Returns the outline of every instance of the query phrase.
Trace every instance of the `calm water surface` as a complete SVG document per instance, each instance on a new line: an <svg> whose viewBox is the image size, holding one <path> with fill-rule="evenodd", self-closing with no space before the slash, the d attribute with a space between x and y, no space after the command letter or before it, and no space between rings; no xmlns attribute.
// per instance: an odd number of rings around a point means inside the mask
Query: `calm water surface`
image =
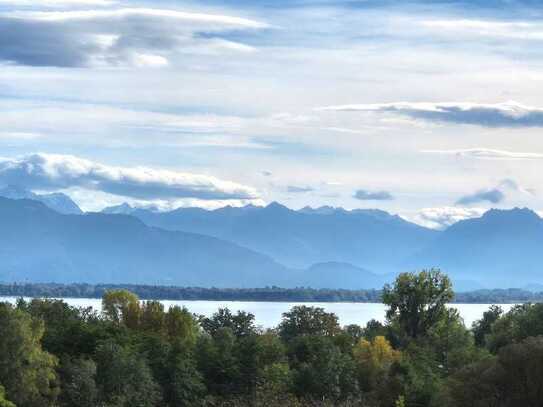
<svg viewBox="0 0 543 407"><path fill-rule="evenodd" d="M328 303L278 302L248 302L226 301L180 301L162 300L163 305L167 308L173 305L183 306L193 313L210 316L220 308L229 308L232 312L241 311L249 312L255 315L256 323L265 328L275 327L279 324L282 314L296 305L303 305L321 307L327 311L335 313L339 318L341 325L355 324L364 325L372 318L383 322L385 318L385 306L380 303ZM471 326L472 322L482 317L483 312L489 308L490 304L454 304L450 306L458 309L465 322L466 326ZM91 307L101 310L101 299L62 298L64 301L73 306ZM17 297L0 297L0 301L16 302ZM513 304L502 304L501 307L506 311L511 308Z"/></svg>

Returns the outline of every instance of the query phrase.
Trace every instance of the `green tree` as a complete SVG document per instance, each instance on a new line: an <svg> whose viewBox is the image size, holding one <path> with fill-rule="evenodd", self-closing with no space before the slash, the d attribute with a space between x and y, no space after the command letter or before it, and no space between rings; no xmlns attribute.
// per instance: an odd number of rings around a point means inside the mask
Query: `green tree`
<svg viewBox="0 0 543 407"><path fill-rule="evenodd" d="M491 305L488 310L483 313L483 318L474 322L472 325L472 330L476 346L484 346L486 343L486 338L491 332L493 324L501 317L503 313L503 309L500 307L495 305Z"/></svg>
<svg viewBox="0 0 543 407"><path fill-rule="evenodd" d="M468 365L448 378L445 387L441 390L444 394L436 405L444 405L452 407L498 407L541 406L543 402L543 337L530 337L519 343L504 346L499 351L497 357L489 357L475 363Z"/></svg>
<svg viewBox="0 0 543 407"><path fill-rule="evenodd" d="M178 407L191 406L196 406L205 394L206 390L203 377L197 368L197 363L191 347L187 346L186 342L182 342L178 341L172 348L165 366L167 377L166 383L164 387L165 393L165 400L169 405Z"/></svg>
<svg viewBox="0 0 543 407"><path fill-rule="evenodd" d="M486 335L486 344L489 350L494 353L498 352L501 347L514 343L519 342L529 337L543 335L543 303L535 304L523 304L515 306L509 311L496 320L492 325L490 334Z"/></svg>
<svg viewBox="0 0 543 407"><path fill-rule="evenodd" d="M256 327L254 321L254 315L243 311L239 311L235 314L232 314L228 308L221 308L209 318L203 317L200 322L203 329L208 333L213 336L215 335L217 331L226 328L230 329L233 334L237 337L242 337L251 335L256 333Z"/></svg>
<svg viewBox="0 0 543 407"><path fill-rule="evenodd" d="M93 407L97 405L98 393L95 380L96 370L96 365L94 361L90 359L71 359L65 356L61 361L59 372L61 384L60 405L68 407L74 406L83 407Z"/></svg>
<svg viewBox="0 0 543 407"><path fill-rule="evenodd" d="M237 349L237 339L230 328L220 328L215 332L214 336L204 335L199 338L196 351L199 371L203 374L206 386L212 395L238 395L246 385L241 379L240 364Z"/></svg>
<svg viewBox="0 0 543 407"><path fill-rule="evenodd" d="M298 336L333 336L342 332L336 314L325 312L324 308L303 306L295 306L289 312L283 313L282 320L278 328L279 333L282 338L287 341Z"/></svg>
<svg viewBox="0 0 543 407"><path fill-rule="evenodd" d="M454 296L449 278L438 270L433 269L416 274L412 273L402 273L396 279L393 286L385 285L382 296L384 304L388 306L386 314L388 320L399 327L402 334L408 338L415 339L428 333L429 329L445 316L446 304L452 300Z"/></svg>
<svg viewBox="0 0 543 407"><path fill-rule="evenodd" d="M5 391L4 387L0 385L0 407L17 407L13 403L6 399Z"/></svg>
<svg viewBox="0 0 543 407"><path fill-rule="evenodd" d="M294 390L299 397L319 400L326 399L333 401L343 400L358 393L358 384L356 378L356 367L351 355L342 353L340 349L334 343L331 337L319 335L315 336L304 335L306 336L298 336L291 340L288 353L294 370L293 376Z"/></svg>
<svg viewBox="0 0 543 407"><path fill-rule="evenodd" d="M55 370L57 363L56 357L42 350L40 342L43 336L44 330L43 322L33 319L25 312L14 308L9 304L0 302L0 325L1 329L0 342L0 382L5 388L7 398L20 407L54 406L58 391Z"/></svg>
<svg viewBox="0 0 543 407"><path fill-rule="evenodd" d="M196 343L199 333L198 323L190 312L185 307L174 306L169 308L168 312L166 313L165 320L166 330L168 335L171 340L180 340L192 346Z"/></svg>
<svg viewBox="0 0 543 407"><path fill-rule="evenodd" d="M122 347L113 341L109 340L100 345L97 349L95 357L97 365L96 382L98 386L101 401L112 407L155 407L161 399L161 390L155 381L145 359L140 355Z"/></svg>

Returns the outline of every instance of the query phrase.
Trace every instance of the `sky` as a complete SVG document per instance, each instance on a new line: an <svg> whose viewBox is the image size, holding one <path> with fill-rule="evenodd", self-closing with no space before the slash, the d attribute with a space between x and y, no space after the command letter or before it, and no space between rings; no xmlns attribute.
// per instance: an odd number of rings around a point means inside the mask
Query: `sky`
<svg viewBox="0 0 543 407"><path fill-rule="evenodd" d="M537 211L543 210L540 175L543 168L543 9L539 0L470 1L274 0L127 1L123 0L0 0L0 184L17 184L35 192L65 191L86 211L127 202L136 206L155 206L164 210L181 206L265 205L275 200L293 209L327 205L348 208L379 208L427 226L441 228L464 218L479 216L490 208L529 207Z"/></svg>

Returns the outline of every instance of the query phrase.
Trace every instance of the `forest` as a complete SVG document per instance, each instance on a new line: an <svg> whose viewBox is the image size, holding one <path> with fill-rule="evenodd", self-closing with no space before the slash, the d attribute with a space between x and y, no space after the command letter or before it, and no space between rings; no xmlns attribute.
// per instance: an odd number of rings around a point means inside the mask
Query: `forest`
<svg viewBox="0 0 543 407"><path fill-rule="evenodd" d="M385 324L373 320L364 325L340 326L337 316L318 307L296 306L284 314L281 322L274 330L257 327L253 314L220 309L210 317L194 315L187 309L175 306L167 309L157 300L141 301L135 293L122 289L108 290L103 293L101 312L90 308L73 308L61 300L46 299L18 300L15 305L0 303L0 407L93 406L113 407L190 406L310 406L417 407L429 406L472 407L500 407L541 406L543 401L543 303L518 304L505 314L498 306L491 306L473 326L467 328L455 308L445 306L455 297L449 277L438 270L426 270L418 273L404 273L382 289L381 298L387 309Z"/></svg>
<svg viewBox="0 0 543 407"><path fill-rule="evenodd" d="M275 287L251 288L221 288L187 287L156 285L122 284L97 284L75 283L70 284L48 283L5 283L0 285L0 296L58 298L102 298L107 291L116 290L127 290L137 295L140 299L181 300L238 301L291 302L350 302L373 303L382 301L382 290L370 289L316 289L308 287L288 288ZM516 288L508 289L484 289L462 292L456 292L451 302L458 303L472 303L487 304L498 303L505 304L510 303L543 302L543 292L537 292Z"/></svg>

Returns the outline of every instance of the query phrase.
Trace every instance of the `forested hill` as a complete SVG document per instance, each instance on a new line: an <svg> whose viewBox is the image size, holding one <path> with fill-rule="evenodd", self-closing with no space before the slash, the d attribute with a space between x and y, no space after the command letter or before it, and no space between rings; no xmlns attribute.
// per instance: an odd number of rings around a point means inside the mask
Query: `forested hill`
<svg viewBox="0 0 543 407"><path fill-rule="evenodd" d="M116 290L125 289L137 294L141 299L174 300L244 301L267 302L347 302L372 303L381 302L382 290L371 289L365 290L327 289L267 287L263 288L211 288L124 284L120 285L110 284L35 284L28 283L24 284L0 284L0 296L23 297L68 298L101 298L109 290ZM459 303L490 304L522 303L531 302L543 302L543 292L535 292L519 289L489 289L465 292L456 292L452 302Z"/></svg>

